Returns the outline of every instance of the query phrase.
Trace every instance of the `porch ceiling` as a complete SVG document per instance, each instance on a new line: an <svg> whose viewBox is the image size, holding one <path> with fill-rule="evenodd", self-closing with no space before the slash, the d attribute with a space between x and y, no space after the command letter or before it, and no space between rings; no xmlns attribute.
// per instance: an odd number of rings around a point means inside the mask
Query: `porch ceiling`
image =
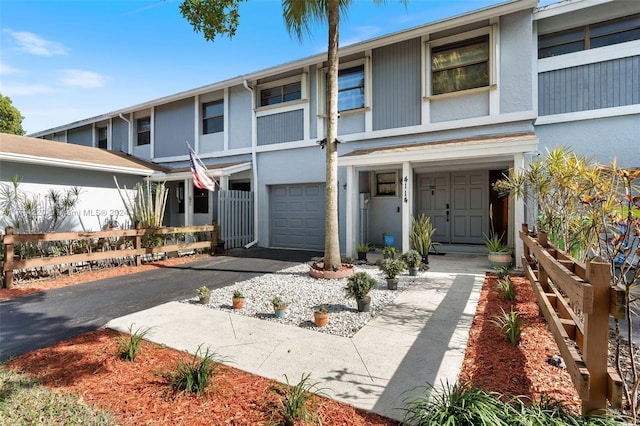
<svg viewBox="0 0 640 426"><path fill-rule="evenodd" d="M228 176L248 170L252 168L251 162L235 162L233 163L229 163L210 165L206 165L209 175L217 178L223 176ZM165 175L156 177L152 180L169 181L178 181L193 177L192 175L190 167L181 167L172 169L167 173Z"/></svg>
<svg viewBox="0 0 640 426"><path fill-rule="evenodd" d="M441 161L500 158L536 151L538 144L538 140L534 132L514 134L450 140L390 146L371 149L356 150L338 157L338 166L375 166L393 164Z"/></svg>

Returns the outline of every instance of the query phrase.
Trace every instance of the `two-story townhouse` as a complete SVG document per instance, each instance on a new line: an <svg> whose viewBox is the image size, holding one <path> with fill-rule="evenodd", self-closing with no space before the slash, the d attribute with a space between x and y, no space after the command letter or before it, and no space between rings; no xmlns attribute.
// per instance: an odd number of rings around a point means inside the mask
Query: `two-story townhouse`
<svg viewBox="0 0 640 426"><path fill-rule="evenodd" d="M481 244L490 227L490 211L497 232L507 231L512 242L514 225L524 220L524 207L496 197L489 187L506 169L522 167L526 155L536 150L534 88L536 60L530 52L535 44L532 16L536 0L512 0L479 10L341 48L339 80L339 216L342 251L352 256L359 241L382 244L384 235L393 235L397 249L408 250L411 215L428 214L437 228L436 241L454 244ZM226 189L251 190L254 194L254 243L264 246L323 250L324 242L324 202L325 156L321 146L325 131L325 107L326 55L317 55L35 134L42 138L118 150L174 168L163 176L172 190L167 215L171 224L204 223L216 218L214 196L193 188L188 169L187 140Z"/></svg>
<svg viewBox="0 0 640 426"><path fill-rule="evenodd" d="M542 147L551 148L566 145L607 165L615 157L621 167L640 167L640 2L632 0L570 0L537 9L533 14L534 28L538 42L536 54L538 72L536 98L538 113L534 128Z"/></svg>

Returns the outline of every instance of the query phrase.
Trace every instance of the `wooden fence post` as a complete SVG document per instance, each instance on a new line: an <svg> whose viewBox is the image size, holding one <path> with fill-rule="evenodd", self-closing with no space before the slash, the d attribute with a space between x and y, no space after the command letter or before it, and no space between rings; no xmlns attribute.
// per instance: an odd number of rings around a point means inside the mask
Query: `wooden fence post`
<svg viewBox="0 0 640 426"><path fill-rule="evenodd" d="M5 244L5 248L4 273L4 287L8 289L13 287L13 270L14 248L14 244L12 240L9 244ZM5 235L13 235L13 227L5 227Z"/></svg>
<svg viewBox="0 0 640 426"><path fill-rule="evenodd" d="M590 374L589 400L583 400L582 407L582 415L606 413L606 404L608 381L607 369L608 365L609 308L611 278L610 273L610 264L601 262L588 261L586 271L587 280L593 288L593 313L585 314L584 325L584 343L583 356Z"/></svg>
<svg viewBox="0 0 640 426"><path fill-rule="evenodd" d="M141 256L140 251L142 247L141 240L141 235L140 233L141 229L141 225L140 221L136 221L135 226L135 228L137 232L134 241L134 247L136 251L135 260L136 267L141 265Z"/></svg>

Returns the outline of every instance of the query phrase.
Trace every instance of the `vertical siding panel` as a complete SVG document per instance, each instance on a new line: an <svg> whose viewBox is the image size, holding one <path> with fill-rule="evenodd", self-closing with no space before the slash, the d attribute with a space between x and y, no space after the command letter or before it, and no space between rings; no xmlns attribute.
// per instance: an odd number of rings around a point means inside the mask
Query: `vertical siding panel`
<svg viewBox="0 0 640 426"><path fill-rule="evenodd" d="M193 98L188 98L156 107L154 122L154 152L154 157L166 157L186 154L185 141L193 142L195 138Z"/></svg>
<svg viewBox="0 0 640 426"><path fill-rule="evenodd" d="M373 129L377 130L416 125L420 124L421 118L421 40L417 38L392 45L375 49L372 53L372 109Z"/></svg>
<svg viewBox="0 0 640 426"><path fill-rule="evenodd" d="M632 82L632 86L631 90L633 97L631 103L634 104L640 104L640 56L636 56L631 58L632 62L632 77L628 80Z"/></svg>
<svg viewBox="0 0 640 426"><path fill-rule="evenodd" d="M264 116L258 118L257 123L257 131L258 145L265 145L304 140L304 118L303 109L280 113L276 113Z"/></svg>

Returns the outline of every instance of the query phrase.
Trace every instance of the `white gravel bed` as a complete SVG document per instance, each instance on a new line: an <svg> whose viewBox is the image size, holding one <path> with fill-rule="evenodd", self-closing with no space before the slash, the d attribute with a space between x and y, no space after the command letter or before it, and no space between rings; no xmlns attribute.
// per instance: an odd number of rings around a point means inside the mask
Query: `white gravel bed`
<svg viewBox="0 0 640 426"><path fill-rule="evenodd" d="M301 327L350 338L369 321L376 316L417 278L425 272L419 272L418 277L409 277L406 272L399 276L398 290L388 290L386 280L377 267L364 265L355 266L356 272L365 271L378 280L378 285L370 291L371 301L370 312L358 312L356 300L345 297L344 289L348 279L321 280L309 276L310 264L302 264L273 273L260 276L219 289L212 290L209 303L201 306L233 313ZM314 307L325 304L330 313L328 323L325 327L316 327L313 318ZM284 318L276 318L270 301L277 295L289 304ZM236 290L240 290L246 298L242 309L234 310L231 305L232 294ZM182 301L185 303L199 304L199 299L196 297Z"/></svg>

